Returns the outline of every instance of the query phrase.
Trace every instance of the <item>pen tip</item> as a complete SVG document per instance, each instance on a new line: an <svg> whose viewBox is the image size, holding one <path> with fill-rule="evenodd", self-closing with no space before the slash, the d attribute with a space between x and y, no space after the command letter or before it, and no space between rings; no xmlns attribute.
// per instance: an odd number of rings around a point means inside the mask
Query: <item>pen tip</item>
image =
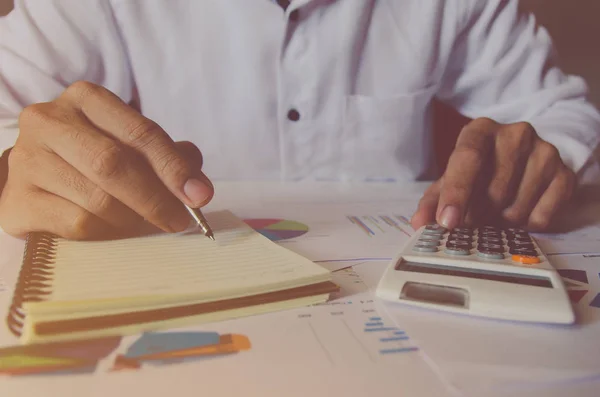
<svg viewBox="0 0 600 397"><path fill-rule="evenodd" d="M213 235L211 234L212 235L208 235L208 236L211 240L215 241L215 239Z"/></svg>

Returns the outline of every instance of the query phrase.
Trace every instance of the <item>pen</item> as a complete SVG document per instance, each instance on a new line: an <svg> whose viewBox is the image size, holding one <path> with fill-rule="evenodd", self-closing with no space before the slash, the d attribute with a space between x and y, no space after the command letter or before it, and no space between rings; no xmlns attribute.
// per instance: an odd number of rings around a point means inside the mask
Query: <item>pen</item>
<svg viewBox="0 0 600 397"><path fill-rule="evenodd" d="M191 215L194 219L199 227L201 228L205 236L210 238L211 240L215 241L214 235L207 221L199 209L195 209L185 205L186 208Z"/></svg>

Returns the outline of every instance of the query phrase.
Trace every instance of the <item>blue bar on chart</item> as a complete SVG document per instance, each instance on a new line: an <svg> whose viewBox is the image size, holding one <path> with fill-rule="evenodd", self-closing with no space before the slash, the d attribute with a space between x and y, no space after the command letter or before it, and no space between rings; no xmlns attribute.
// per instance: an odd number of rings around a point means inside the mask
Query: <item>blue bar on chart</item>
<svg viewBox="0 0 600 397"><path fill-rule="evenodd" d="M380 332L393 331L397 328L389 327L380 327L378 328L365 328L365 332Z"/></svg>
<svg viewBox="0 0 600 397"><path fill-rule="evenodd" d="M379 353L384 355L387 354L405 353L410 352L418 351L418 347L400 347L402 348L384 349L379 350Z"/></svg>
<svg viewBox="0 0 600 397"><path fill-rule="evenodd" d="M382 338L379 340L382 342L391 342L404 340L408 340L409 338L409 337L405 335L403 336L388 337Z"/></svg>

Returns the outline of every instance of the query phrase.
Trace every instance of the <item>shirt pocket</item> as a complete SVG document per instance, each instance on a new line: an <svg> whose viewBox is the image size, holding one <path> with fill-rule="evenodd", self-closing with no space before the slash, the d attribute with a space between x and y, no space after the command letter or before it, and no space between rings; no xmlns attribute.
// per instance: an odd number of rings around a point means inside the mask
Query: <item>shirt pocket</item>
<svg viewBox="0 0 600 397"><path fill-rule="evenodd" d="M360 181L389 181L417 179L426 172L431 162L430 123L431 100L435 92L435 86L429 86L418 91L387 97L378 97L354 95L345 98L342 126L343 137L341 166L342 176L345 180Z"/></svg>

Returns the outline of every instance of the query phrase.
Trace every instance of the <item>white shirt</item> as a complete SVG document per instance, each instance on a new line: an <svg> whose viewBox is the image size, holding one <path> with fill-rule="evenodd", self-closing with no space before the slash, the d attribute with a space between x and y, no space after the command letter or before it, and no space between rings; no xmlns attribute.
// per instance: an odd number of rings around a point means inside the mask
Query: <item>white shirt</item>
<svg viewBox="0 0 600 397"><path fill-rule="evenodd" d="M599 142L600 116L594 107L585 101L587 86L581 78L564 75L553 63L551 43L546 30L536 28L534 19L518 14L518 0L293 0L286 11L270 0L17 0L15 11L0 20L0 123L0 146L3 150L15 143L17 114L28 104L52 100L74 81L86 80L103 85L128 102L138 97L143 114L159 123L176 140L192 140L204 153L206 174L213 179L411 180L434 176L434 160L430 128L431 102L435 95L471 118L486 116L503 123L529 121L542 137L557 146L565 162L576 171L598 171L589 159Z"/></svg>

